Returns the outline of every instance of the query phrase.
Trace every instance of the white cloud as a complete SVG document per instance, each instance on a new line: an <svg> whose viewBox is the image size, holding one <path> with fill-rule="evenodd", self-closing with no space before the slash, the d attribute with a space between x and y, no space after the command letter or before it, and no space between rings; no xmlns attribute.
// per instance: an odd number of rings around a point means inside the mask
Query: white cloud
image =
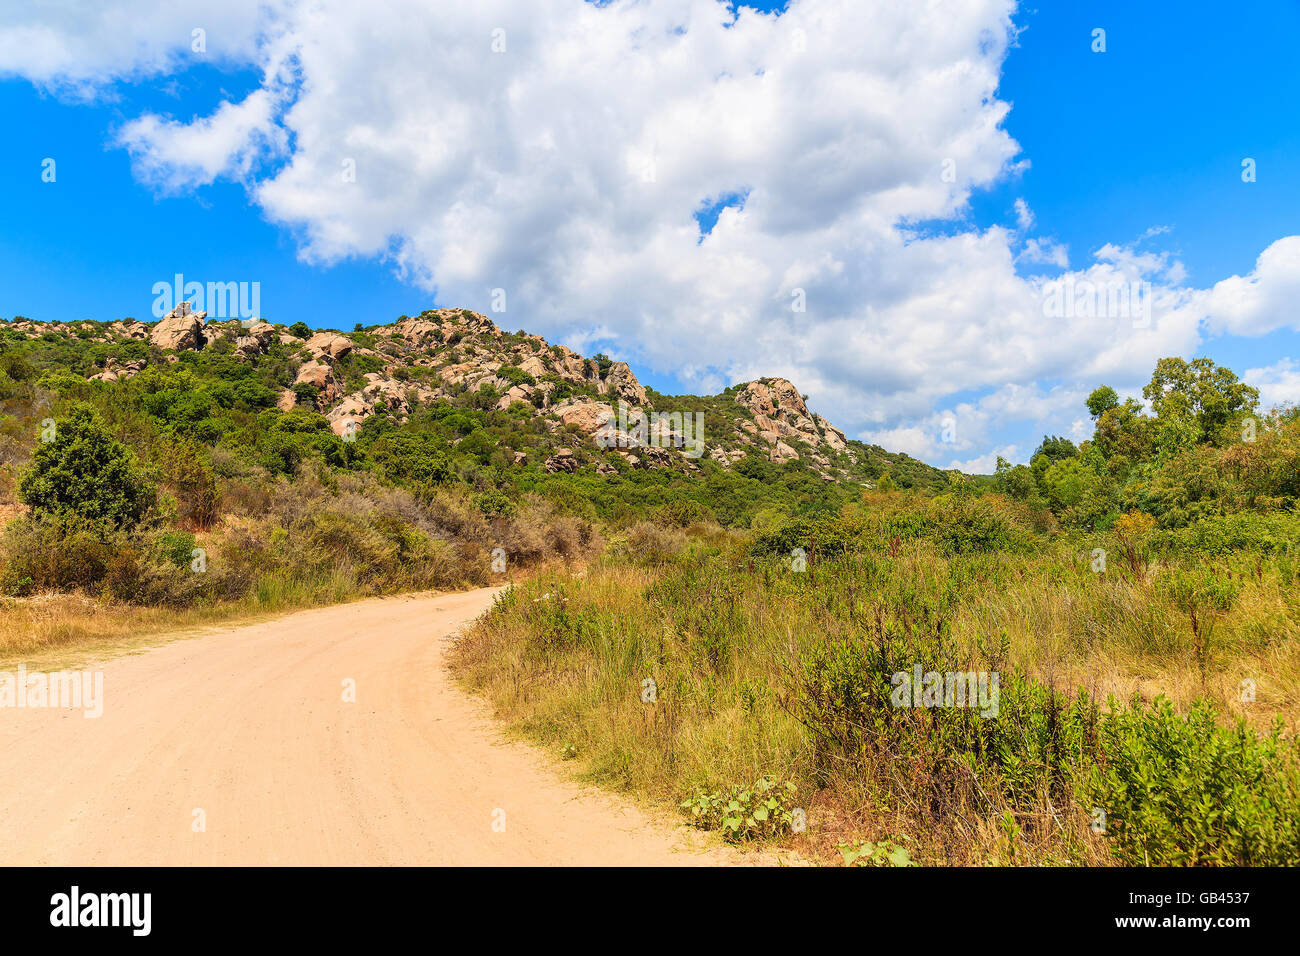
<svg viewBox="0 0 1300 956"><path fill-rule="evenodd" d="M1296 305L1300 298L1300 236L1290 236L1275 241L1259 255L1254 270L1246 276L1233 276L1217 283L1200 298L1212 329L1240 335L1259 335L1282 328L1300 329L1300 311Z"/></svg>
<svg viewBox="0 0 1300 956"><path fill-rule="evenodd" d="M118 143L128 149L134 159L137 177L168 192L176 192L211 183L219 176L247 176L256 158L264 153L279 154L287 147L284 131L273 123L274 99L269 91L258 89L238 104L224 102L214 114L187 124L147 114L129 123L119 132Z"/></svg>
<svg viewBox="0 0 1300 956"><path fill-rule="evenodd" d="M960 455L968 455L967 462L995 462L998 454L1013 462L1019 462L1017 445L1007 445L993 451L996 430L1009 424L1024 423L1044 424L1070 422L1072 415L1083 406L1087 390L1058 386L1049 389L1011 384L996 389L975 401L959 403L933 411L922 419L906 425L866 431L854 437L892 450L902 451L929 462L961 461ZM1057 425L1044 431L1065 431L1065 425Z"/></svg>
<svg viewBox="0 0 1300 956"><path fill-rule="evenodd" d="M1031 238L1026 241L1025 246L1017 260L1029 264L1048 264L1063 268L1067 268L1069 264L1067 246L1047 239Z"/></svg>
<svg viewBox="0 0 1300 956"><path fill-rule="evenodd" d="M1017 445L1006 445L992 450L982 455L963 461L955 460L948 464L948 469L956 469L966 474L993 474L996 470L998 458L1003 458L1011 462L1015 462L1018 456Z"/></svg>
<svg viewBox="0 0 1300 956"><path fill-rule="evenodd" d="M103 92L104 85L119 79L134 80L204 62L226 66L251 64L257 56L259 37L267 26L269 9L258 0L224 0L220 4L147 0L115 0L111 2L46 2L42 0L8 0L0 6L0 77L17 76L61 94L87 99Z"/></svg>
<svg viewBox="0 0 1300 956"><path fill-rule="evenodd" d="M1184 287L1185 269L1171 254L1108 243L1071 276L1100 284L1150 282L1153 308L1145 328L1123 315L1051 317L1044 304L1046 278L1018 276L1017 261L1069 268L1066 247L1048 239L1018 240L1035 218L1026 202L1016 202L1018 232L997 227L926 238L906 224L965 215L971 190L1016 176L1028 165L1002 125L1010 106L997 98L1002 60L1011 37L1012 0L954 0L941 5L872 0L794 0L779 18L711 0L620 0L601 6L569 0L493 0L436 6L411 0L224 5L220 21L206 17L207 5L177 1L160 14L144 3L120 21L77 3L0 17L0 68L52 88L93 86L188 64L191 26L207 22L211 57L255 65L266 77L259 91L190 122L146 114L118 131L139 177L165 192L194 188L224 176L241 179L268 218L293 231L305 260L326 265L351 256L381 257L443 303L489 311L491 289L505 288L510 311L497 320L563 341L587 343L677 377L699 391L758 375L785 375L810 394L815 408L848 431L933 461L986 459L1000 427L1041 414L1043 429L1069 430L1095 384L1142 381L1158 357L1195 351L1208 314L1223 328L1258 330L1293 317L1298 236L1266 249L1253 273L1202 291ZM707 199L745 192L744 208L727 208L702 241L693 215ZM934 426L948 408L959 420L957 445L939 442ZM39 51L19 49L32 30L45 31ZM790 308L800 290L808 309Z"/></svg>
<svg viewBox="0 0 1300 956"><path fill-rule="evenodd" d="M1284 405L1300 405L1300 362L1290 358L1283 358L1271 366L1249 369L1242 376L1242 380L1258 389L1260 393L1260 407L1265 410Z"/></svg>
<svg viewBox="0 0 1300 956"><path fill-rule="evenodd" d="M1014 205L1016 214L1018 227L1021 232L1027 231L1033 227L1035 223L1035 217L1027 202L1022 198L1017 198Z"/></svg>

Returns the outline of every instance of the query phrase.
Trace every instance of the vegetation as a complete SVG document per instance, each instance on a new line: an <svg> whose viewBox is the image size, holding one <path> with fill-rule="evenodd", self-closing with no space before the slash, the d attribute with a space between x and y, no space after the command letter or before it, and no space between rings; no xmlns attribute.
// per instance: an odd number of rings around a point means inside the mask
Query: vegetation
<svg viewBox="0 0 1300 956"><path fill-rule="evenodd" d="M467 587L501 579L491 557L502 548L515 585L457 647L454 666L518 729L553 748L592 779L681 809L685 819L736 842L776 841L845 865L986 864L1293 865L1300 862L1300 771L1292 702L1300 691L1296 582L1300 543L1300 418L1293 409L1259 410L1257 393L1210 360L1162 359L1138 402L1101 385L1087 397L1095 433L1083 442L1047 435L1026 466L1000 461L994 477L962 477L855 441L831 463L850 477L831 482L804 460L778 463L749 454L728 467L704 457L691 469L641 469L519 402L502 408L505 387L549 385L552 402L595 390L504 363L490 382L396 410L380 399L358 430L340 435L323 414L324 388L296 383L310 329L294 327L250 362L226 338L168 361L145 341L106 341L97 322L57 331L0 331L1 654L72 645L123 621L133 628L414 589ZM377 370L414 391L475 353L470 332L442 333L417 363L377 327L359 327L334 372L354 392ZM729 455L745 451L722 426L748 415L732 388L715 397L649 396L656 407L691 402ZM576 471L544 466L559 448L571 448ZM134 374L109 381L90 378L127 363ZM952 702L964 674L973 705ZM611 359L592 357L591 375L610 370Z"/></svg>
<svg viewBox="0 0 1300 956"><path fill-rule="evenodd" d="M459 672L523 732L548 743L570 742L593 781L685 807L714 826L751 826L738 795L759 777L792 782L809 819L806 837L786 833L786 841L830 860L839 842L910 839L909 851L923 863L1300 863L1293 822L1300 817L1300 766L1292 738L1273 725L1295 719L1291 704L1300 678L1294 636L1300 612L1286 558L1239 552L1220 564L1140 550L1136 572L1121 558L1094 572L1093 548L1122 553L1121 532L1043 542L1035 551L956 548L934 521L935 501L880 494L847 511L841 552L811 551L805 572L761 542L708 525L654 539L629 531L583 579L548 573L514 588L457 649ZM923 672L999 674L996 717L983 717L978 707L897 707L893 675ZM929 530L904 539L892 530L908 524ZM1103 829L1093 833L1096 807L1105 813ZM648 679L657 690L651 702L642 693ZM1010 524L1017 505L1002 501Z"/></svg>
<svg viewBox="0 0 1300 956"><path fill-rule="evenodd" d="M592 780L682 806L691 818L750 835L746 780L780 779L796 787L808 818L808 835L760 834L854 866L890 862L1202 865L1295 865L1300 862L1300 756L1294 736L1299 608L1295 587L1300 534L1295 485L1300 422L1292 409L1259 413L1254 392L1212 362L1161 361L1146 392L1152 412L1102 386L1088 398L1097 433L1082 444L1047 435L1028 466L1000 465L992 487L956 477L939 495L869 491L853 502L739 530L665 514L614 539L605 559L582 580L547 575L514 589L458 648L460 671L514 724L537 739L573 741ZM899 706L897 676L921 674L998 675L996 717L971 706ZM651 703L637 693L647 679L658 689Z"/></svg>

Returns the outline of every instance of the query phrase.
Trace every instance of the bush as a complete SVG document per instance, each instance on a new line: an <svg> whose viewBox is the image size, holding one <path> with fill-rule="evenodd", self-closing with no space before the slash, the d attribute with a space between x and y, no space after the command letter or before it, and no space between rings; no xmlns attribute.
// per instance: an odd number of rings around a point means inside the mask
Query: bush
<svg viewBox="0 0 1300 956"><path fill-rule="evenodd" d="M915 629L906 618L893 619L878 615L865 640L841 640L821 646L804 658L794 703L803 723L814 731L818 764L824 768L843 760L885 769L905 761L911 768L907 780L889 777L881 783L888 788L924 787L926 802L941 815L958 813L971 804L984 811L1001 811L1007 807L1033 808L1045 794L1060 802L1070 799L1078 771L1096 747L1097 710L1083 694L1070 698L1013 674L1001 673L996 656L979 663L951 660L945 651L944 628L935 621ZM928 706L924 709L895 705L893 674L912 675L918 665L925 674L989 672L989 696L996 719L984 719L978 706Z"/></svg>
<svg viewBox="0 0 1300 956"><path fill-rule="evenodd" d="M1246 512L1206 518L1179 528L1157 530L1151 536L1151 547L1158 553L1192 555L1217 555L1240 551L1263 554L1278 553L1300 553L1300 514L1293 512L1276 512L1264 514Z"/></svg>
<svg viewBox="0 0 1300 956"><path fill-rule="evenodd" d="M686 528L695 523L716 524L717 520L712 510L702 503L687 498L665 504L654 511L652 520L677 528Z"/></svg>
<svg viewBox="0 0 1300 956"><path fill-rule="evenodd" d="M805 549L810 556L831 557L842 554L890 548L896 543L920 539L931 540L944 554L1023 553L1034 548L1036 539L1017 511L1024 509L996 496L975 497L962 494L945 496L931 501L908 499L884 503L870 509L846 508L836 515L800 517L756 535L751 550L756 555L788 556L795 547Z"/></svg>
<svg viewBox="0 0 1300 956"><path fill-rule="evenodd" d="M493 488L476 496L475 503L486 518L497 518L508 517L515 513L515 505L505 494Z"/></svg>
<svg viewBox="0 0 1300 956"><path fill-rule="evenodd" d="M1161 697L1149 710L1138 706L1108 717L1102 728L1103 756L1084 787L1084 798L1105 812L1105 831L1119 860L1126 865L1188 866L1193 865L1249 865L1294 866L1300 864L1300 769L1294 742L1280 738L1280 726L1262 740L1240 723L1232 728L1219 727L1214 709L1202 700L1184 717L1177 715L1169 701Z"/></svg>
<svg viewBox="0 0 1300 956"><path fill-rule="evenodd" d="M510 365L503 365L496 371L496 376L508 382L513 386L528 385L532 385L536 384L536 378L518 366Z"/></svg>
<svg viewBox="0 0 1300 956"><path fill-rule="evenodd" d="M184 526L201 530L210 527L219 516L220 500L215 474L208 453L204 447L190 440L181 440L166 444L159 456L159 465L164 483L176 497L178 504L178 518Z"/></svg>
<svg viewBox="0 0 1300 956"><path fill-rule="evenodd" d="M625 542L622 550L629 556L647 563L655 564L664 563L684 550L687 542L685 536L676 529L665 528L654 523L642 521L638 522L628 529Z"/></svg>
<svg viewBox="0 0 1300 956"><path fill-rule="evenodd" d="M26 516L13 522L5 529L2 547L4 565L0 575L0 588L4 593L21 596L52 590L93 590L103 579L120 541L109 543L100 527L77 521L35 520Z"/></svg>
<svg viewBox="0 0 1300 956"><path fill-rule="evenodd" d="M76 404L56 428L53 440L42 442L34 452L30 466L19 481L20 499L30 506L34 517L99 529L101 534L117 529L127 529L138 523L154 502L154 490L146 480L131 452L108 433L96 412L88 405Z"/></svg>
<svg viewBox="0 0 1300 956"><path fill-rule="evenodd" d="M1025 553L1034 547L1033 535L1018 523L1008 511L989 498L960 498L935 506L933 535L945 552L951 554L994 553L1000 552Z"/></svg>
<svg viewBox="0 0 1300 956"><path fill-rule="evenodd" d="M184 607L192 606L209 592L210 577L193 564L195 540L189 532L161 529L148 533L139 533L123 541L113 552L108 562L103 583L104 593L120 601L147 606Z"/></svg>

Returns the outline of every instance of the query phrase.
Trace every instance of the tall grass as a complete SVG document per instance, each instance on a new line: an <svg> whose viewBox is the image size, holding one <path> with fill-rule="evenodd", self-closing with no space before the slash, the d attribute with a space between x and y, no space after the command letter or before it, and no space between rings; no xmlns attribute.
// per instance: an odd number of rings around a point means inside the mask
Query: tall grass
<svg viewBox="0 0 1300 956"><path fill-rule="evenodd" d="M546 574L510 591L456 649L454 664L468 685L488 696L507 720L529 737L578 754L590 779L666 803L767 778L795 782L810 818L806 848L829 859L841 839L908 838L924 861L961 863L1300 862L1295 835L1278 821L1300 812L1294 744L1270 733L1276 720L1292 721L1299 674L1294 641L1300 609L1283 556L1175 556L1144 547L1131 564L1114 536L1064 538L1029 550L987 520L970 536L956 528L872 517L868 528L855 516L823 538L803 527L742 546L730 538L636 529L583 578ZM898 710L888 705L889 675L916 663L946 671L995 671L1003 675L1000 716L985 721L967 709ZM1181 740L1154 785L1216 801L1218 823L1188 825L1201 812L1193 801L1168 796L1157 813L1134 798L1134 763L1117 757L1127 751L1153 761L1161 739ZM1227 838L1233 827L1267 831L1270 850L1254 852ZM787 545L809 553L805 572L781 555ZM1099 827L1095 809L1104 798L1111 803L1107 824ZM1266 767L1274 788L1261 788L1258 767ZM1095 570L1098 547L1109 555L1105 570ZM1191 735L1181 714L1197 714ZM1220 836L1221 853L1206 848Z"/></svg>

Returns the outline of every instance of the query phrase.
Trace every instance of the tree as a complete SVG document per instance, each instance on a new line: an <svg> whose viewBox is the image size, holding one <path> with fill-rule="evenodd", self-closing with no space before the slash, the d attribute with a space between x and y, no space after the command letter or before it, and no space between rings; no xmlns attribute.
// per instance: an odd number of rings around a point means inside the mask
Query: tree
<svg viewBox="0 0 1300 956"><path fill-rule="evenodd" d="M1027 500L1034 494L1035 488L1034 477L1029 467L1022 465L1013 465L1000 455L997 459L995 478L997 486L1002 493L1019 500Z"/></svg>
<svg viewBox="0 0 1300 956"><path fill-rule="evenodd" d="M129 528L138 523L154 503L156 493L140 469L134 455L110 434L93 408L82 402L71 407L65 419L56 425L53 439L42 443L34 452L31 464L19 481L19 496L38 520L88 523L100 532Z"/></svg>
<svg viewBox="0 0 1300 956"><path fill-rule="evenodd" d="M1254 413L1259 399L1258 390L1239 381L1235 373L1207 358L1198 358L1189 362L1178 357L1159 359L1150 382L1143 390L1143 395L1151 404L1162 430L1171 427L1179 437L1191 431L1195 442L1222 446L1244 417ZM1170 439L1161 445L1180 445L1181 441Z"/></svg>
<svg viewBox="0 0 1300 956"><path fill-rule="evenodd" d="M1086 403L1092 417L1098 419L1109 410L1118 407L1119 403L1118 395L1114 389L1106 385L1097 387L1088 397Z"/></svg>
<svg viewBox="0 0 1300 956"><path fill-rule="evenodd" d="M310 328L305 322L299 321L292 324L288 329L289 333L300 339L308 339L312 333Z"/></svg>
<svg viewBox="0 0 1300 956"><path fill-rule="evenodd" d="M196 442L185 438L165 445L158 457L163 481L176 497L178 504L178 517L183 525L192 529L202 530L211 526L218 515L220 500L216 478L206 450Z"/></svg>
<svg viewBox="0 0 1300 956"><path fill-rule="evenodd" d="M1054 463L1063 459L1076 457L1079 451L1071 440L1060 436L1045 436L1031 459L1044 454L1049 462Z"/></svg>
<svg viewBox="0 0 1300 956"><path fill-rule="evenodd" d="M1140 403L1130 399L1104 412L1097 419L1093 442L1105 460L1107 470L1113 475L1123 475L1140 462L1147 460L1155 451L1155 420L1143 413Z"/></svg>

